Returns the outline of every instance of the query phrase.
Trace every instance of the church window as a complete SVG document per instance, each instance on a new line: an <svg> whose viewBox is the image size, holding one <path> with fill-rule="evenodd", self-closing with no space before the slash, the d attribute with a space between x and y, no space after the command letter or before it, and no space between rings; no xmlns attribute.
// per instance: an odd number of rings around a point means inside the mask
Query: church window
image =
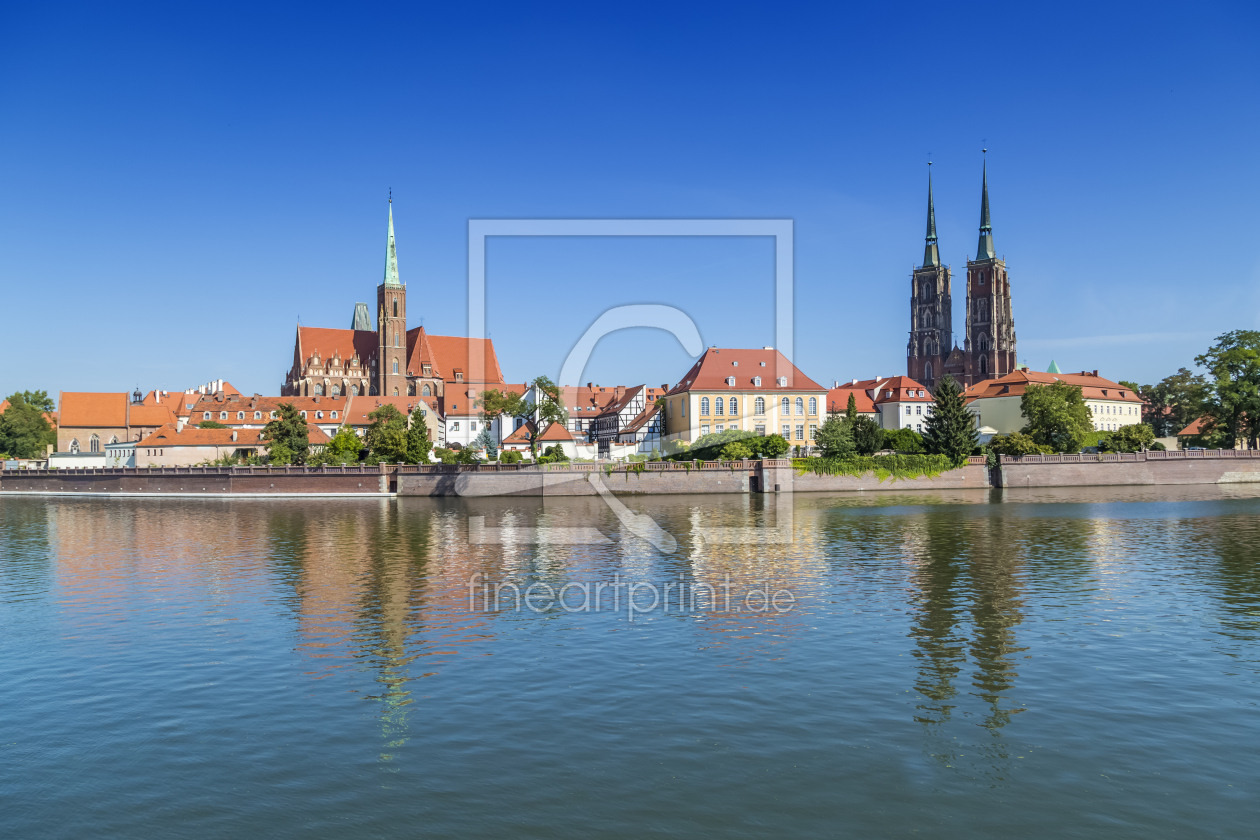
<svg viewBox="0 0 1260 840"><path fill-rule="evenodd" d="M119 442L117 436L115 435L116 436L111 436L111 440L108 442L111 444L116 444Z"/></svg>
<svg viewBox="0 0 1260 840"><path fill-rule="evenodd" d="M397 298L393 298L393 316L398 318L398 302ZM396 340L398 335L395 335Z"/></svg>
<svg viewBox="0 0 1260 840"><path fill-rule="evenodd" d="M392 364L392 371L395 375L399 372L399 368L398 361L395 359Z"/></svg>
<svg viewBox="0 0 1260 840"><path fill-rule="evenodd" d="M982 285L986 283L985 273L982 270L979 274L979 281Z"/></svg>
<svg viewBox="0 0 1260 840"><path fill-rule="evenodd" d="M426 383L423 387L422 394L424 396L431 396L431 389L430 385Z"/></svg>
<svg viewBox="0 0 1260 840"><path fill-rule="evenodd" d="M933 378L933 370L930 362L925 365L925 377L930 383Z"/></svg>
<svg viewBox="0 0 1260 840"><path fill-rule="evenodd" d="M982 375L988 374L988 368L987 357L981 356L979 363L979 370Z"/></svg>
<svg viewBox="0 0 1260 840"><path fill-rule="evenodd" d="M90 452L95 453L100 452L100 442L99 437L95 434L93 434L90 439L89 446Z"/></svg>
<svg viewBox="0 0 1260 840"><path fill-rule="evenodd" d="M761 397L756 397L754 404L755 415L765 415L765 400Z"/></svg>
<svg viewBox="0 0 1260 840"><path fill-rule="evenodd" d="M314 386L313 392L315 396L323 396L323 386L319 384Z"/></svg>
<svg viewBox="0 0 1260 840"><path fill-rule="evenodd" d="M700 401L700 415L705 416L710 415L711 411L710 408L710 399L707 397L702 397Z"/></svg>
<svg viewBox="0 0 1260 840"><path fill-rule="evenodd" d="M800 416L804 416L804 399L798 396L795 400L795 411L796 415Z"/></svg>
<svg viewBox="0 0 1260 840"><path fill-rule="evenodd" d="M738 415L738 402L736 398L733 397L729 399L728 406L730 415Z"/></svg>
<svg viewBox="0 0 1260 840"><path fill-rule="evenodd" d="M392 391L392 396L399 396L398 388L395 387Z"/></svg>
<svg viewBox="0 0 1260 840"><path fill-rule="evenodd" d="M78 439L73 439L70 443L70 452L73 454L78 454L80 451L80 445Z"/></svg>
<svg viewBox="0 0 1260 840"><path fill-rule="evenodd" d="M330 392L332 396L339 396L341 392L340 386L335 385L331 387Z"/></svg>

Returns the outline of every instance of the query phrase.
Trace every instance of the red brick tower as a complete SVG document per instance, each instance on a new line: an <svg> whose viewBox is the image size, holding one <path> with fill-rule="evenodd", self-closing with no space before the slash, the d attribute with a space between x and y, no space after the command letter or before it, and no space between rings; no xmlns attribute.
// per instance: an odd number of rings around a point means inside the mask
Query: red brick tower
<svg viewBox="0 0 1260 840"><path fill-rule="evenodd" d="M378 350L376 362L375 394L386 396L403 396L407 394L407 370L406 288L399 280L392 215L392 198L390 199L387 244L387 259L383 282L377 289L378 313Z"/></svg>

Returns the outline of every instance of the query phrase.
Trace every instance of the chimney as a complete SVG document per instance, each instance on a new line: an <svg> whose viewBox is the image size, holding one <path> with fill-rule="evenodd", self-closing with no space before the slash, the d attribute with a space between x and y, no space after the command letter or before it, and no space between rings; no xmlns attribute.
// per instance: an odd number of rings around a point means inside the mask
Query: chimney
<svg viewBox="0 0 1260 840"><path fill-rule="evenodd" d="M1095 369L1092 373L1093 376L1097 377L1099 374L1097 369Z"/></svg>

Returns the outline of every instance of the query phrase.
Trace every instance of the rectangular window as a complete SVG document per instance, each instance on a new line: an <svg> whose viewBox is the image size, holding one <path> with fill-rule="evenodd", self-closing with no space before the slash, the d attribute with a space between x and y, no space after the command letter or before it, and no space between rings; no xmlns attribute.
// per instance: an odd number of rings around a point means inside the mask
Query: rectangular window
<svg viewBox="0 0 1260 840"><path fill-rule="evenodd" d="M470 431L476 431L477 429L476 421L470 421Z"/></svg>
<svg viewBox="0 0 1260 840"><path fill-rule="evenodd" d="M755 434L759 436L766 436L766 425L756 425L755 428Z"/></svg>
<svg viewBox="0 0 1260 840"><path fill-rule="evenodd" d="M791 440L791 430L790 425L784 423L781 427L782 430L781 435L785 440Z"/></svg>
<svg viewBox="0 0 1260 840"><path fill-rule="evenodd" d="M804 433L805 427L803 424L796 424L796 440L800 441L804 441L805 439Z"/></svg>
<svg viewBox="0 0 1260 840"><path fill-rule="evenodd" d="M911 413L911 408L910 406L906 406L905 411L905 413L908 417Z"/></svg>
<svg viewBox="0 0 1260 840"><path fill-rule="evenodd" d="M809 440L813 440L817 438L816 437L818 426L815 424L810 424L809 429Z"/></svg>
<svg viewBox="0 0 1260 840"><path fill-rule="evenodd" d="M725 430L725 426L722 424L717 424L715 428L715 431L719 433L723 432Z"/></svg>
<svg viewBox="0 0 1260 840"><path fill-rule="evenodd" d="M459 427L460 425L458 421L454 421L452 424L452 431L459 431Z"/></svg>
<svg viewBox="0 0 1260 840"><path fill-rule="evenodd" d="M922 406L920 405L921 406L916 406L916 410L915 411L916 415L922 415Z"/></svg>
<svg viewBox="0 0 1260 840"><path fill-rule="evenodd" d="M710 432L710 427L706 424L701 424L700 430L701 436L708 435Z"/></svg>

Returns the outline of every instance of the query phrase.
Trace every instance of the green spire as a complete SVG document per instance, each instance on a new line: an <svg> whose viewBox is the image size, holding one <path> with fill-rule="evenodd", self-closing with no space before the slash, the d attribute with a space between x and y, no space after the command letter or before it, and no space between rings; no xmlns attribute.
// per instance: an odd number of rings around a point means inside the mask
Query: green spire
<svg viewBox="0 0 1260 840"><path fill-rule="evenodd" d="M389 208L387 243L387 258L384 275L384 286L400 286L396 252L394 229L392 215L392 198L391 196Z"/></svg>
<svg viewBox="0 0 1260 840"><path fill-rule="evenodd" d="M976 260L993 259L995 255L992 237L988 194L987 189L987 160L984 166L982 193L982 203L980 233L977 249Z"/></svg>
<svg viewBox="0 0 1260 840"><path fill-rule="evenodd" d="M1054 360L1052 360L1046 372L1054 374L1061 374L1061 371Z"/></svg>
<svg viewBox="0 0 1260 840"><path fill-rule="evenodd" d="M929 163L929 186L927 228L923 267L935 267L940 265L934 210L934 205L931 178L930 161Z"/></svg>

